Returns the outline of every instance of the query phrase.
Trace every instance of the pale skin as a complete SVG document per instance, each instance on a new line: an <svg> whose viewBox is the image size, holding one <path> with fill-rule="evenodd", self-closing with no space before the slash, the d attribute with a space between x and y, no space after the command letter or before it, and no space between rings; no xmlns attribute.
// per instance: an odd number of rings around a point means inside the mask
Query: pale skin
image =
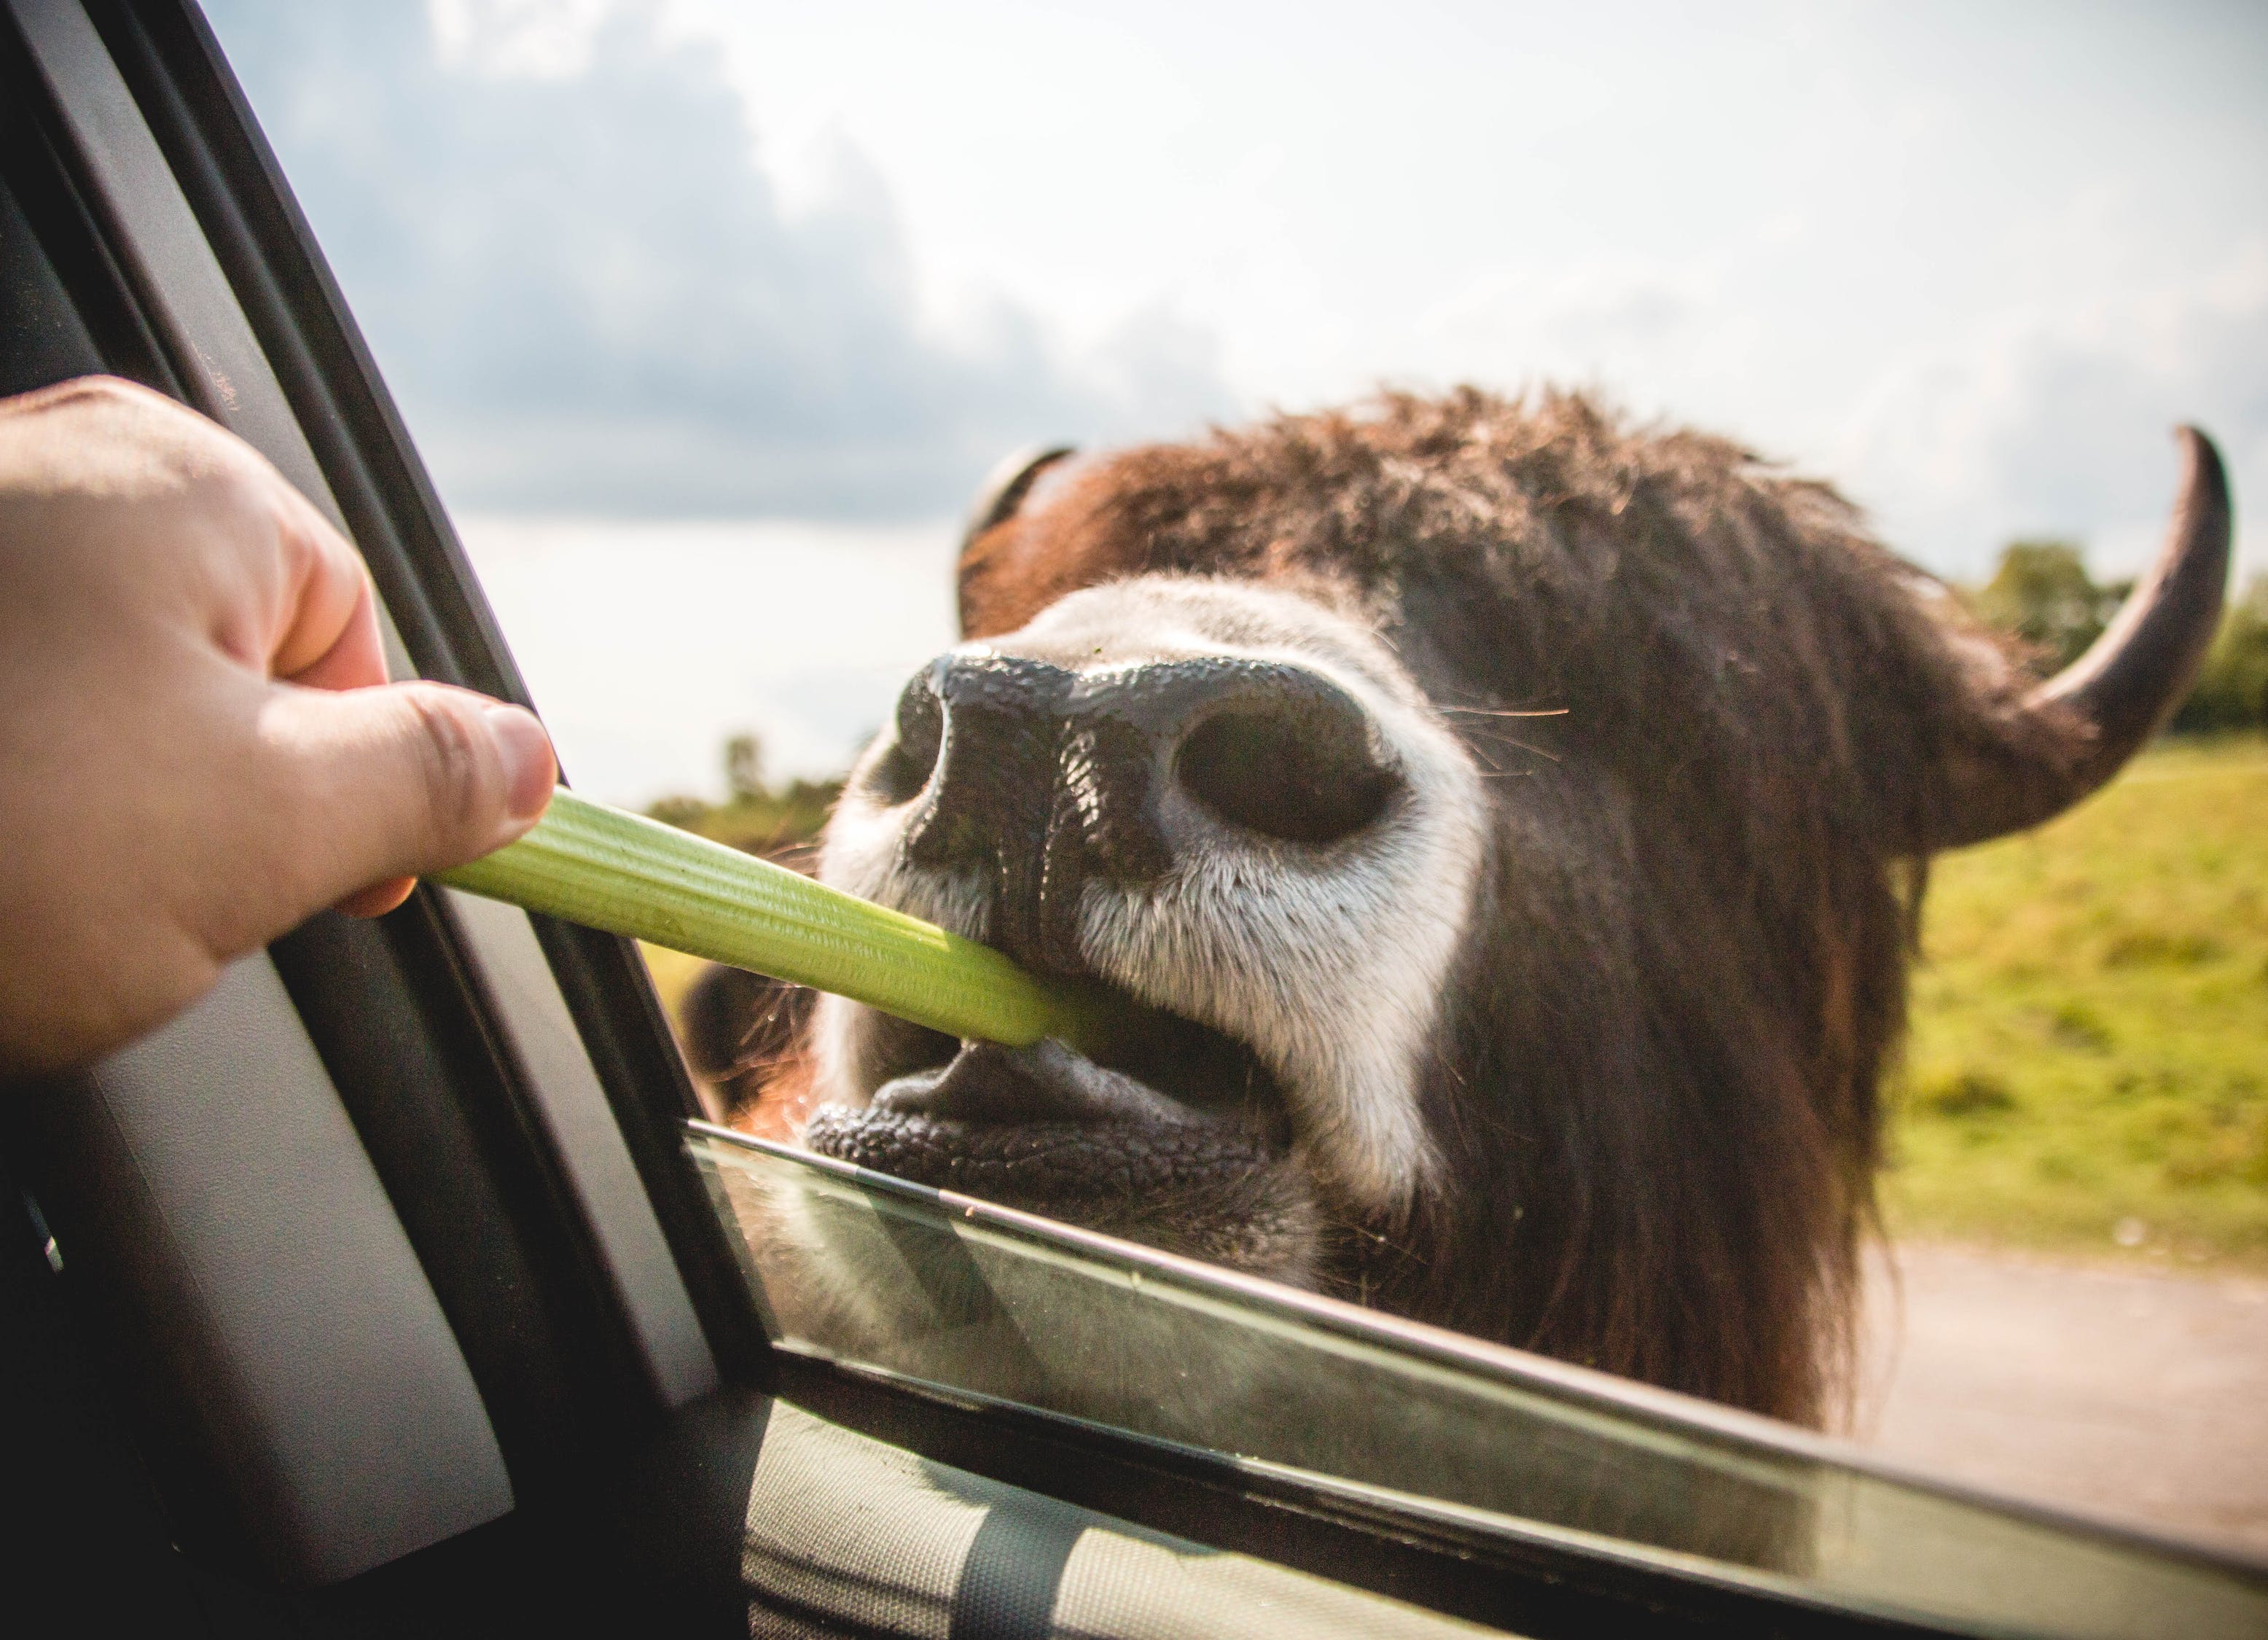
<svg viewBox="0 0 2268 1640"><path fill-rule="evenodd" d="M416 876L478 857L528 830L547 805L557 772L548 735L528 712L434 683L387 683L372 590L357 552L261 456L227 432L161 396L122 382L92 378L0 402L0 1075L50 1072L91 1060L161 1023L205 993L224 967L327 906L373 916L406 898Z"/></svg>

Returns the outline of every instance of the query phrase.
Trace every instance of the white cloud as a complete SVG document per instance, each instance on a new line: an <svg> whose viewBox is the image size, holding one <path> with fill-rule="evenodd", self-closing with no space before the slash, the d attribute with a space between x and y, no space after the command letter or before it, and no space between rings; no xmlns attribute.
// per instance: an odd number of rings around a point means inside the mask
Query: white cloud
<svg viewBox="0 0 2268 1640"><path fill-rule="evenodd" d="M1837 465L1858 498L1874 506L1887 533L1940 567L1970 573L1983 568L2001 542L2018 534L2062 534L2089 543L2099 573L2129 573L2143 560L2164 524L2171 486L2168 433L2176 424L2193 421L2216 438L2233 472L2244 557L2268 564L2268 532L2245 524L2244 498L2268 496L2268 240L2256 240L2226 262L2184 283L2060 313L2018 312L1999 316L1886 375L1853 417Z"/></svg>
<svg viewBox="0 0 2268 1640"><path fill-rule="evenodd" d="M589 70L601 26L614 8L612 0L429 0L428 14L442 66L500 78L567 79Z"/></svg>
<svg viewBox="0 0 2268 1640"><path fill-rule="evenodd" d="M1170 435L1233 408L1205 336L1167 314L1138 313L1100 347L1072 352L1030 308L995 300L977 321L953 325L930 311L889 185L852 145L837 144L823 193L792 210L754 157L744 106L698 42L665 38L651 9L469 4L438 8L438 39L415 12L334 0L277 10L216 4L215 22L446 494L460 506L554 513L901 518L953 514L999 454L1022 442Z"/></svg>

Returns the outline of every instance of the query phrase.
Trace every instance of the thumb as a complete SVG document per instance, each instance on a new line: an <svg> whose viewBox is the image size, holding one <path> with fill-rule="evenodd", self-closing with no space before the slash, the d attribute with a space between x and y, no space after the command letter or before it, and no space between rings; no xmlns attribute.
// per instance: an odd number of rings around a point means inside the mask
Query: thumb
<svg viewBox="0 0 2268 1640"><path fill-rule="evenodd" d="M281 807L295 817L296 838L285 845L303 915L333 903L355 914L374 915L401 903L415 876L463 863L501 846L532 828L549 802L558 772L549 736L532 713L465 690L421 681L338 691L278 684L263 719L263 738L283 760L282 779L292 794Z"/></svg>

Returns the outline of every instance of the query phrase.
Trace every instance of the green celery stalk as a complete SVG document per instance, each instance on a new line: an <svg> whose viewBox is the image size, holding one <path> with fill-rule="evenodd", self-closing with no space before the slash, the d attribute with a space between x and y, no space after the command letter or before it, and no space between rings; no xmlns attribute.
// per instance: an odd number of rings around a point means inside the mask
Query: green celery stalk
<svg viewBox="0 0 2268 1640"><path fill-rule="evenodd" d="M1088 1051L1109 1035L1110 1000L1091 987L1038 979L1000 952L912 917L865 901L716 842L583 798L562 787L534 830L484 858L434 875L437 881L465 891L846 997L946 1034L1021 1046L1051 1037Z"/></svg>

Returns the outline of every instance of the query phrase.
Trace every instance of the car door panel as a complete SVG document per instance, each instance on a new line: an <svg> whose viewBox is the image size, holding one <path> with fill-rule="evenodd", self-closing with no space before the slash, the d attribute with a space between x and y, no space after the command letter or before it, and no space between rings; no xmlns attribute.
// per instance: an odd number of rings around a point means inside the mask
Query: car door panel
<svg viewBox="0 0 2268 1640"><path fill-rule="evenodd" d="M335 1583L506 1514L514 1496L479 1394L418 1261L266 953L234 963L206 997L171 1023L92 1068L80 1096L42 1098L48 1154L71 1161L49 1171L47 1196L71 1254L142 1326L119 1315L107 1332L139 1343L133 1376L174 1452L170 1468L203 1475L218 1534L238 1540L276 1581L298 1586Z"/></svg>

